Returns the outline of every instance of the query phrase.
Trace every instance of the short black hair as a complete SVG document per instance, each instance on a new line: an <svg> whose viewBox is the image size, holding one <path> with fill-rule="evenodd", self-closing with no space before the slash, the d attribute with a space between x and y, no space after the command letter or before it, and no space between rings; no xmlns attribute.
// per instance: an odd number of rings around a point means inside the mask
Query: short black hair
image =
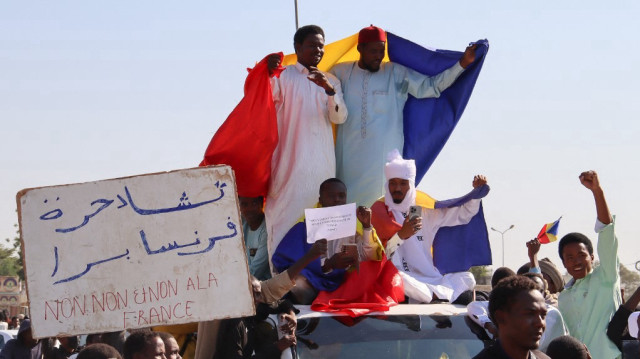
<svg viewBox="0 0 640 359"><path fill-rule="evenodd" d="M516 272L516 274L520 275L526 273L528 273L530 269L530 263L524 263Z"/></svg>
<svg viewBox="0 0 640 359"><path fill-rule="evenodd" d="M97 343L95 344L89 345L83 349L78 353L77 359L122 359L122 357L118 351L113 347L109 345L102 343Z"/></svg>
<svg viewBox="0 0 640 359"><path fill-rule="evenodd" d="M526 272L528 273L519 274L530 279L534 281L535 282L534 278L536 278L540 279L543 286L542 288L539 288L544 297L544 294L547 290L547 285L546 281L541 273L540 273Z"/></svg>
<svg viewBox="0 0 640 359"><path fill-rule="evenodd" d="M157 332L164 343L165 343L171 339L175 339L175 337L171 334L167 332Z"/></svg>
<svg viewBox="0 0 640 359"><path fill-rule="evenodd" d="M498 322L495 318L495 313L498 309L504 311L508 310L518 294L523 291L538 291L538 285L530 279L523 276L514 275L503 279L491 290L489 301L489 314L490 318L495 325L498 326Z"/></svg>
<svg viewBox="0 0 640 359"><path fill-rule="evenodd" d="M511 276L516 275L514 271L507 267L498 267L494 272L491 281L491 285L493 289L501 279Z"/></svg>
<svg viewBox="0 0 640 359"><path fill-rule="evenodd" d="M123 350L124 352L124 359L133 359L133 355L140 352L144 351L147 345L153 344L153 340L160 337L159 332L145 331L138 331L129 335L125 341Z"/></svg>
<svg viewBox="0 0 640 359"><path fill-rule="evenodd" d="M101 333L93 333L95 334L90 334L86 336L85 342L87 345L92 344L100 343L102 342L102 338Z"/></svg>
<svg viewBox="0 0 640 359"><path fill-rule="evenodd" d="M568 234L567 234L560 240L558 250L559 248L559 254L562 261L564 262L563 254L563 250L565 246L571 243L580 243L584 244L588 251L590 255L593 255L593 247L592 243L588 237L581 233L573 232Z"/></svg>
<svg viewBox="0 0 640 359"><path fill-rule="evenodd" d="M323 29L316 25L307 25L299 28L294 35L294 48L296 44L302 44L305 39L308 35L313 35L320 34L324 40L325 36Z"/></svg>
<svg viewBox="0 0 640 359"><path fill-rule="evenodd" d="M575 359L588 359L588 351L583 343L574 337L567 335L554 338L547 347L546 354L552 358Z"/></svg>
<svg viewBox="0 0 640 359"><path fill-rule="evenodd" d="M326 186L332 183L337 183L342 184L346 189L346 184L345 186L344 182L337 178L330 178L322 182L319 188L319 194L321 195Z"/></svg>

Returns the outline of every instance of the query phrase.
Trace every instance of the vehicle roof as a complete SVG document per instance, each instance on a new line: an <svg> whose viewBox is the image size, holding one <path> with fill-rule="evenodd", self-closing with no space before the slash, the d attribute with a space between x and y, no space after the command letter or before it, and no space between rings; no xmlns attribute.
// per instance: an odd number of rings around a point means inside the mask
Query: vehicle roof
<svg viewBox="0 0 640 359"><path fill-rule="evenodd" d="M401 304L391 307L389 311L383 312L372 312L366 315L385 315L390 316L413 315L466 315L467 311L466 306L460 305L456 305L445 303L439 304ZM301 312L297 315L298 319L339 316L344 316L344 314L328 313L314 311L307 305L294 305Z"/></svg>

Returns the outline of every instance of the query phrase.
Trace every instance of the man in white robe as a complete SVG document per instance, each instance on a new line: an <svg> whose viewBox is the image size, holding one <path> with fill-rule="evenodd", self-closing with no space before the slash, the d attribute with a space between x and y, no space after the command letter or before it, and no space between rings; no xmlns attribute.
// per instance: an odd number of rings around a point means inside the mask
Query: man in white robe
<svg viewBox="0 0 640 359"><path fill-rule="evenodd" d="M404 145L403 124L403 110L409 94L417 98L439 97L441 92L451 86L458 77L475 59L475 45L468 47L460 61L450 68L435 76L430 77L393 62L382 63L385 53L386 33L378 27L372 26L360 30L357 49L361 58L356 62L340 63L329 71L340 80L346 104L349 114L346 122L337 127L336 147L337 175L349 188L348 203L355 202L359 205L369 206L384 194L384 180L383 171L387 153L396 148L402 151Z"/></svg>
<svg viewBox="0 0 640 359"><path fill-rule="evenodd" d="M389 238L380 238L386 245L386 252L401 274L404 283L405 295L409 297L410 303L429 303L435 299L455 302L463 292L473 290L475 283L473 275L468 272L459 272L442 275L434 265L432 253L433 241L439 228L467 224L479 210L481 199L472 199L458 207L432 209L422 207L421 216L413 218L408 217L410 207L416 204L416 194L415 183L416 169L414 160L404 160L397 149L390 154L384 172L387 180L384 202L377 201L372 207L372 223L375 228L389 227L388 222L392 219L401 228ZM476 175L473 181L474 189L486 185L487 181L483 175Z"/></svg>
<svg viewBox="0 0 640 359"><path fill-rule="evenodd" d="M332 75L321 72L316 68L324 53L324 33L320 27L312 25L299 28L294 37L294 46L298 62L294 65L287 66L280 76L272 78L273 98L276 108L279 141L272 158L271 176L265 208L269 258L271 258L279 243L290 228L294 225L304 212L304 208L312 208L317 200L317 189L325 179L335 177L335 156L332 124L344 123L347 116L347 110L343 100L340 82ZM269 67L271 71L279 66L280 57L276 55L269 58Z"/></svg>

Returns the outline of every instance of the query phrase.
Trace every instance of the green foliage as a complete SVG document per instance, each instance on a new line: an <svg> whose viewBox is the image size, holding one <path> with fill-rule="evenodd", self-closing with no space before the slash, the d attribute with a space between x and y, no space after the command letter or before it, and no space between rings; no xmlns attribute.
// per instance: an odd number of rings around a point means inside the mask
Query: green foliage
<svg viewBox="0 0 640 359"><path fill-rule="evenodd" d="M475 279L477 284L486 284L490 283L491 273L491 269L487 266L474 266L469 269L469 270L473 275Z"/></svg>
<svg viewBox="0 0 640 359"><path fill-rule="evenodd" d="M19 231L16 229L16 236L12 239L6 238L5 240L9 246L9 248L7 248L0 246L0 275L5 276L18 276L22 280L24 280L24 275L23 264L21 254L21 245ZM17 225L13 226L17 228Z"/></svg>
<svg viewBox="0 0 640 359"><path fill-rule="evenodd" d="M625 265L620 265L620 270L619 270L621 285L625 290L625 297L630 296L640 285L640 273L634 270L629 270Z"/></svg>

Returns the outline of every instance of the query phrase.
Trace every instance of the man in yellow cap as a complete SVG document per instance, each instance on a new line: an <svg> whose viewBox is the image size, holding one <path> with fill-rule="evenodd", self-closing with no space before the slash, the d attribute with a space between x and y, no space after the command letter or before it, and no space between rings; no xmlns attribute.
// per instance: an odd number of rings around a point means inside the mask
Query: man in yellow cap
<svg viewBox="0 0 640 359"><path fill-rule="evenodd" d="M338 64L329 71L340 80L348 114L346 122L337 126L336 151L336 174L350 190L347 202L355 202L359 205L369 206L384 194L384 167L386 160L386 154L395 148L402 150L404 144L403 131L403 108L409 94L417 98L439 97L441 92L453 84L458 77L475 59L475 45L467 48L459 62L436 76L430 77L393 62L382 62L385 55L386 32L380 28L372 25L359 31L357 51L361 54L358 61Z"/></svg>

